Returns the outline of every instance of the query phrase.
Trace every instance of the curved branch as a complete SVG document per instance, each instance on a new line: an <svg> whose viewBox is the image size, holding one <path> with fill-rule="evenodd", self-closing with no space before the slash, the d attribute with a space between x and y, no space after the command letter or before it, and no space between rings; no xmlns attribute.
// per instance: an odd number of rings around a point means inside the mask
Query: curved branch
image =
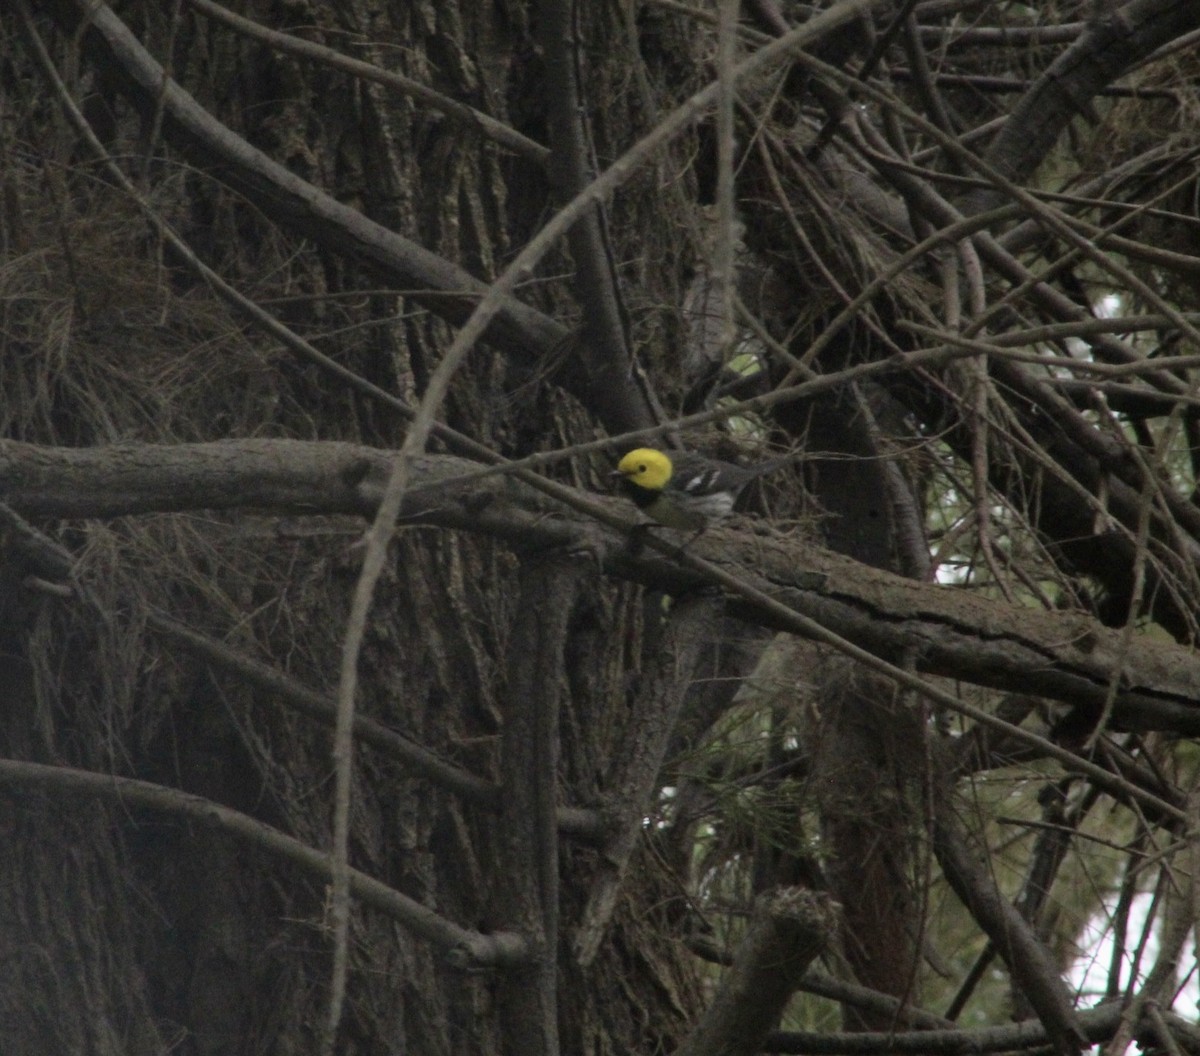
<svg viewBox="0 0 1200 1056"><path fill-rule="evenodd" d="M10 759L0 759L0 784L49 788L62 793L95 797L188 818L202 824L221 829L276 858L285 860L321 882L328 882L331 876L330 860L326 854L251 817L206 798L142 780ZM363 903L389 916L410 931L444 950L455 964L477 968L527 964L529 954L525 937L508 931L486 934L465 929L369 875L353 869L349 871L351 892Z"/></svg>

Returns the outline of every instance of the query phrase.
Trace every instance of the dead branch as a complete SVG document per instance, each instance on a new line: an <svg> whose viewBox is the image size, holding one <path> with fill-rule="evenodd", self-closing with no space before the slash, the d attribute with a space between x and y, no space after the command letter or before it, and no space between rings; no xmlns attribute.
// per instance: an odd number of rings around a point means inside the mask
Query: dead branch
<svg viewBox="0 0 1200 1056"><path fill-rule="evenodd" d="M733 964L724 977L711 1006L680 1047L674 1056L750 1056L760 1051L769 1031L776 1023L811 962L829 946L836 932L836 907L825 897L804 889L786 888L765 894L756 901L749 928L735 954Z"/></svg>

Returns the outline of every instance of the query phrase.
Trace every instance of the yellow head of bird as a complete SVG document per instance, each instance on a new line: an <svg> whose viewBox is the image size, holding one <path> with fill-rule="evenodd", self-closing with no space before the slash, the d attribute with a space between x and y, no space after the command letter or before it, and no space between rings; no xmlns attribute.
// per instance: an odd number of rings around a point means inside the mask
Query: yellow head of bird
<svg viewBox="0 0 1200 1056"><path fill-rule="evenodd" d="M670 458L661 451L648 448L640 448L629 452L620 459L617 468L617 473L636 485L652 490L660 490L665 487L672 475L673 467Z"/></svg>

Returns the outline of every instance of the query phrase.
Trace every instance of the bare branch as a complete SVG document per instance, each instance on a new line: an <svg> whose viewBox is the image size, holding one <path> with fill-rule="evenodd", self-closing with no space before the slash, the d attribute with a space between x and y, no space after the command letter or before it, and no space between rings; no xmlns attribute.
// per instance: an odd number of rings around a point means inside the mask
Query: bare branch
<svg viewBox="0 0 1200 1056"><path fill-rule="evenodd" d="M324 883L332 878L329 856L244 814L205 798L148 782L125 777L0 758L0 783L22 787L51 788L57 793L93 797L183 817L224 830L253 847L283 861ZM389 916L425 940L445 950L454 963L464 967L479 967L527 964L530 952L525 938L512 932L497 932L487 935L460 927L385 884L353 868L349 871L351 892L358 900Z"/></svg>
<svg viewBox="0 0 1200 1056"><path fill-rule="evenodd" d="M985 155L985 161L1011 180L1022 181L1046 158L1064 126L1081 113L1088 113L1089 100L1144 56L1200 25L1200 8L1186 0L1134 0L1091 22L1081 36L1044 72L1014 110ZM1002 199L998 191L986 191L973 196L968 211L986 210Z"/></svg>
<svg viewBox="0 0 1200 1056"><path fill-rule="evenodd" d="M777 1023L789 997L799 985L810 963L831 944L836 933L836 907L824 897L803 889L785 888L758 897L749 927L734 956L733 964L723 979L711 1006L674 1056L752 1056L760 1051L771 1028Z"/></svg>
<svg viewBox="0 0 1200 1056"><path fill-rule="evenodd" d="M1023 997L1035 1011L1057 1052L1066 1054L1080 1052L1087 1043L1086 1035L1074 1012L1071 997L1048 950L1037 938L1029 924L1003 896L988 873L967 846L963 834L950 814L952 808L941 796L934 827L934 849L948 882L994 945L1007 966Z"/></svg>
<svg viewBox="0 0 1200 1056"><path fill-rule="evenodd" d="M737 613L743 618L806 635L845 636L861 644L860 659L883 665L893 679L905 676L878 656L914 655L918 669L1101 709L1119 664L1120 634L1078 614L1037 612L875 570L794 537L770 539L714 528L690 550L709 559L700 565L687 553L674 562L629 555L611 535L601 565L617 575L630 576L677 594L713 580L738 593ZM170 446L130 445L82 449L51 448L0 440L0 491L14 510L26 517L107 517L178 510L256 508L291 513L373 513L394 459L390 453L349 444L275 440L246 440ZM587 522L546 522L533 512L546 509L541 495L505 478L464 483L459 479L474 464L446 456L420 456L413 461L413 484L399 513L412 521L492 533L515 542L578 543ZM1145 639L1122 672L1113 721L1135 729L1165 728L1189 735L1200 730L1200 663L1187 650ZM622 503L579 494L573 505L614 525L628 524ZM1105 781L1105 772L1039 737L1046 752ZM973 715L980 711L945 693L948 704ZM1157 808L1174 817L1180 809L1158 801ZM1107 774L1114 791L1127 785Z"/></svg>

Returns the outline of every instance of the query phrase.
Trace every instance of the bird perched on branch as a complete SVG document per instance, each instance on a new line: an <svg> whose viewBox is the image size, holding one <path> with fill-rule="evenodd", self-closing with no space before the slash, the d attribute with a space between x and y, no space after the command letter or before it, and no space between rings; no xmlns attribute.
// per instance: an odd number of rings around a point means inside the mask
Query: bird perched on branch
<svg viewBox="0 0 1200 1056"><path fill-rule="evenodd" d="M738 495L750 481L796 459L794 454L746 468L686 451L667 453L653 448L638 448L624 455L612 475L620 478L623 491L650 518L664 526L701 532L711 524L723 520L731 514Z"/></svg>

